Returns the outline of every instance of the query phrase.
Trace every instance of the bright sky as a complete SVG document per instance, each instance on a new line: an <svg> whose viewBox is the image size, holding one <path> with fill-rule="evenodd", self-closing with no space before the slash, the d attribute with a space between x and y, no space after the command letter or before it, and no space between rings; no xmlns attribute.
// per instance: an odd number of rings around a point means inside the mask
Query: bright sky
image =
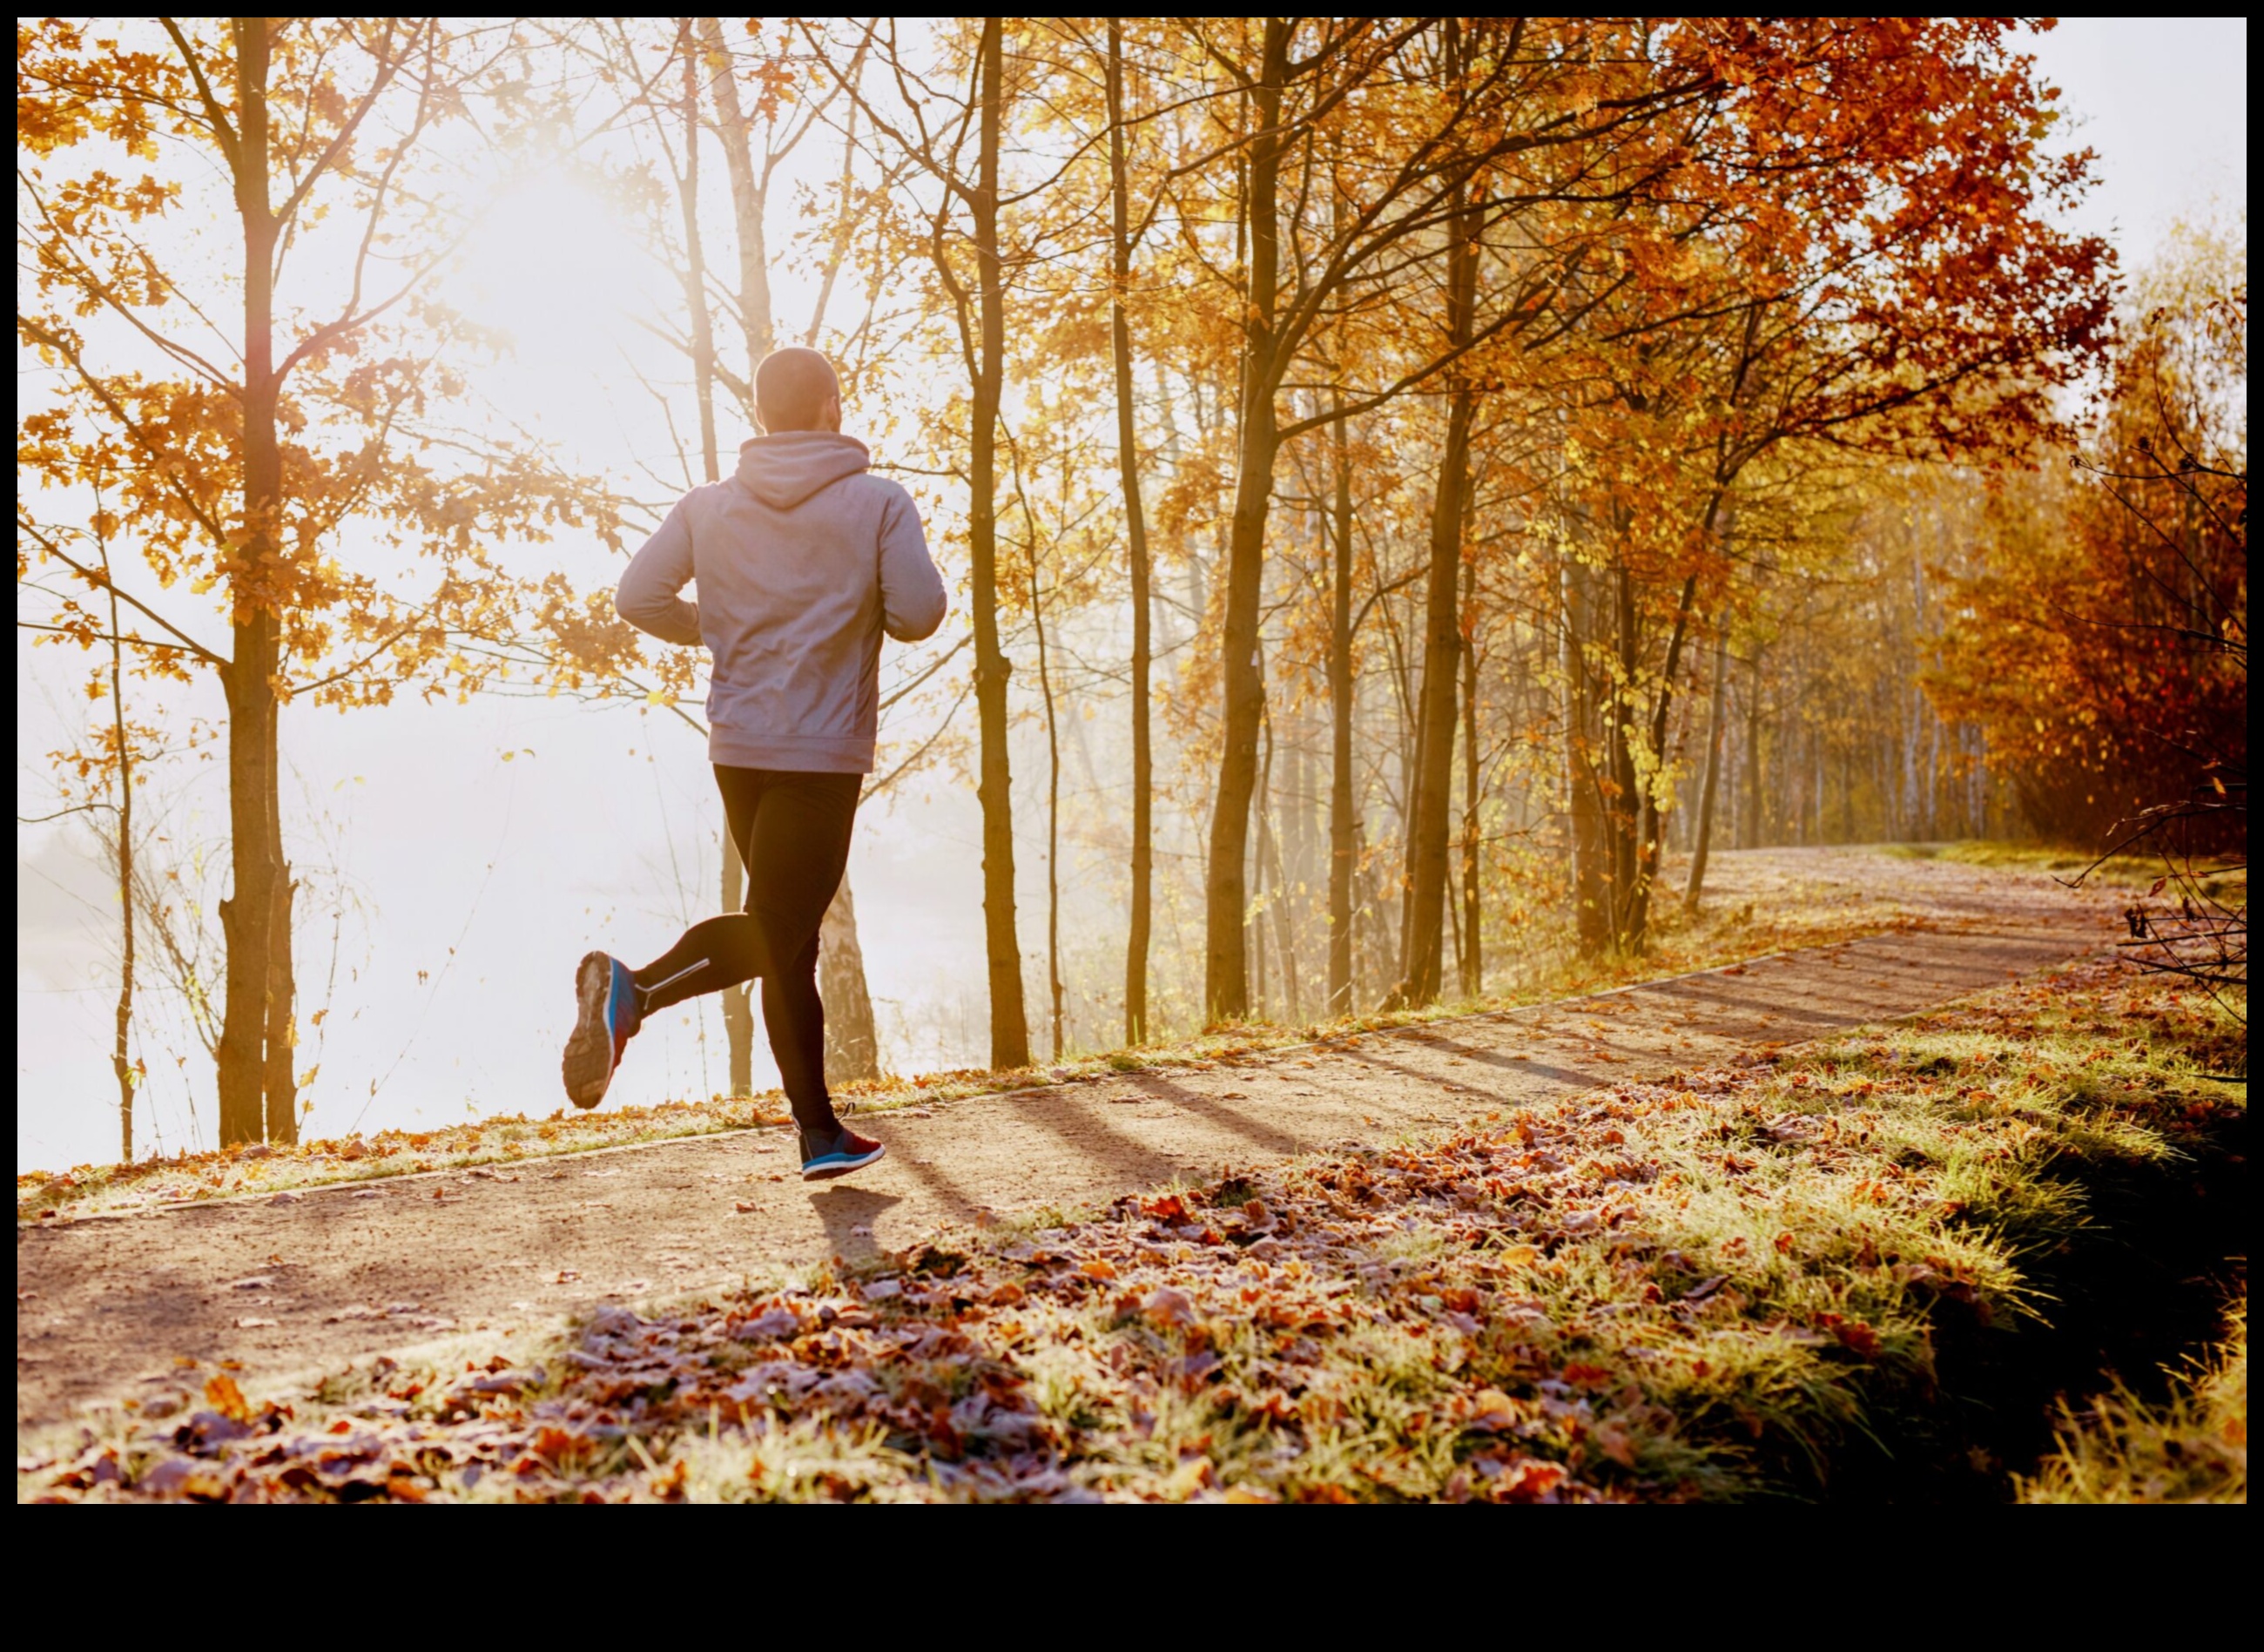
<svg viewBox="0 0 2264 1652"><path fill-rule="evenodd" d="M569 1018L572 961L589 945L608 944L642 962L714 903L715 807L699 741L664 719L546 701L497 698L351 716L295 710L286 716L285 753L300 782L298 858L339 857L359 908L343 919L331 1015L324 1032L310 1129L323 1134L557 1105L556 1050ZM628 467L667 457L664 428L623 363L671 371L621 313L655 274L573 190L544 185L498 212L457 292L521 337L517 362L486 382L496 402L584 461ZM2246 215L2246 20L2070 19L2034 48L2079 119L2073 138L2100 150L2102 186L2079 222L2114 233L2128 265L2142 265L2176 218ZM948 774L865 821L852 865L872 983L892 1065L909 1070L978 1060L984 1045L976 823L971 799ZM112 991L105 930L115 919L99 870L62 827L20 826L18 834L18 1168L66 1165L112 1154L116 1134L107 1054ZM721 1087L725 1073L718 1018L685 1021L641 1036L617 1095L646 1103ZM50 654L33 655L18 633L18 808L44 807L39 776L69 709ZM211 1141L210 1064L178 1035L178 1070L151 1044L150 1108L169 1148L191 1139L191 1078L203 1144ZM1017 771L1027 942L1042 938L1042 820L1028 761ZM1119 896L1120 867L1066 865L1078 898L1104 913ZM217 791L184 793L176 827L183 839L218 839ZM327 923L301 936L301 980L311 983L331 965ZM811 299L804 283L780 273L780 322L800 330ZM563 547L558 557L593 580L611 564L600 549ZM792 209L782 187L773 231ZM1179 945L1164 914L1158 945Z"/></svg>
<svg viewBox="0 0 2264 1652"><path fill-rule="evenodd" d="M2142 266L2174 221L2245 216L2246 200L2246 18L2232 17L2200 18L2066 18L2032 46L2046 80L2060 87L2073 117L2072 140L2098 152L2101 185L2077 220L2083 228L2112 233L2129 267Z"/></svg>

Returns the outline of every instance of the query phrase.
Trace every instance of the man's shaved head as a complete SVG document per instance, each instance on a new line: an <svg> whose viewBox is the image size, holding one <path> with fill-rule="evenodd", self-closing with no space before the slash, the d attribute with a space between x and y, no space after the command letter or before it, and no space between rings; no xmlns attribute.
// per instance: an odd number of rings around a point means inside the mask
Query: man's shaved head
<svg viewBox="0 0 2264 1652"><path fill-rule="evenodd" d="M755 379L757 417L766 433L838 428L838 400L840 384L831 363L820 353L806 347L790 346L775 350L760 362Z"/></svg>

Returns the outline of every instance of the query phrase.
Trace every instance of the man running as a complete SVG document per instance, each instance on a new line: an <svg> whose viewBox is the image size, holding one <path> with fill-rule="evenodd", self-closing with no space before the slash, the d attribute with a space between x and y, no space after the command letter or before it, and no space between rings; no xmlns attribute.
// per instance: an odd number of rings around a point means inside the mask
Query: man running
<svg viewBox="0 0 2264 1652"><path fill-rule="evenodd" d="M599 1105L642 1017L685 999L760 978L765 1024L799 1132L804 1180L838 1177L881 1159L884 1147L839 1124L824 1082L824 1011L816 980L820 926L845 869L862 778L874 767L882 633L911 643L934 633L947 602L912 499L899 484L869 475L867 448L841 433L839 381L826 357L809 348L783 348L765 358L755 376L758 436L743 444L735 476L687 493L631 561L616 594L620 617L665 643L707 646L714 659L708 701L710 754L733 841L748 874L745 911L699 922L654 962L635 970L603 950L586 954L577 970L577 1019L565 1047L562 1073L569 1097L580 1108ZM696 579L697 604L678 593Z"/></svg>

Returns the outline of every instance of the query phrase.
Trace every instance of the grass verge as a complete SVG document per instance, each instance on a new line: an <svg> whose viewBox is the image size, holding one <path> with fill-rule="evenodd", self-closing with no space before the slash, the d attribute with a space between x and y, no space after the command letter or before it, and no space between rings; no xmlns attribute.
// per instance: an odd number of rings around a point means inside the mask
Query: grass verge
<svg viewBox="0 0 2264 1652"><path fill-rule="evenodd" d="M2245 1300L2233 1313L2231 1335L2205 1358L2172 1374L2168 1395L2152 1402L2119 1385L2083 1408L2064 1410L2057 1447L2020 1487L2021 1501L2034 1503L2245 1503L2246 1500L2246 1315Z"/></svg>
<svg viewBox="0 0 2264 1652"><path fill-rule="evenodd" d="M2101 859L2096 854L2057 845L1984 841L1880 845L1879 852L1902 860L1938 861L1994 870L2042 872L2068 883L2089 871L2088 884L2116 888L2150 889L2162 878L2165 868L2159 855L2115 855ZM2201 877L2196 891L2212 899L2246 889L2246 868L2234 868Z"/></svg>
<svg viewBox="0 0 2264 1652"><path fill-rule="evenodd" d="M182 1366L178 1388L19 1449L19 1497L28 1500L1712 1501L1771 1497L1999 1497L2049 1444L2050 1399L2198 1340L2228 1280L2212 1278L2199 1321L2177 1283L2222 1268L2243 1203L2245 1091L2208 1081L2246 1031L2210 1004L2093 965L1920 1017L1735 1067L1596 1091L1448 1136L1295 1161L1016 1226L949 1234L858 1270L838 1265L643 1314L611 1306L537 1353L360 1366L313 1386L246 1394L246 1372Z"/></svg>

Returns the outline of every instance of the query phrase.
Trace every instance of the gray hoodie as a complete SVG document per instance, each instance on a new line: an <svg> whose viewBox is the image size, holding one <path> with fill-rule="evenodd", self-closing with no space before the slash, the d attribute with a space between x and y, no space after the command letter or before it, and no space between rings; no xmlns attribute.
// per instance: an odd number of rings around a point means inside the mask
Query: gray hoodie
<svg viewBox="0 0 2264 1652"><path fill-rule="evenodd" d="M911 498L898 483L868 475L869 452L860 441L832 432L801 431L757 438L744 443L736 475L685 495L632 560L617 590L617 611L625 621L668 643L706 645L714 658L708 707L711 761L719 765L799 771L867 773L874 768L882 633L908 643L932 635L946 613L946 596ZM697 605L678 594L696 579Z"/></svg>

